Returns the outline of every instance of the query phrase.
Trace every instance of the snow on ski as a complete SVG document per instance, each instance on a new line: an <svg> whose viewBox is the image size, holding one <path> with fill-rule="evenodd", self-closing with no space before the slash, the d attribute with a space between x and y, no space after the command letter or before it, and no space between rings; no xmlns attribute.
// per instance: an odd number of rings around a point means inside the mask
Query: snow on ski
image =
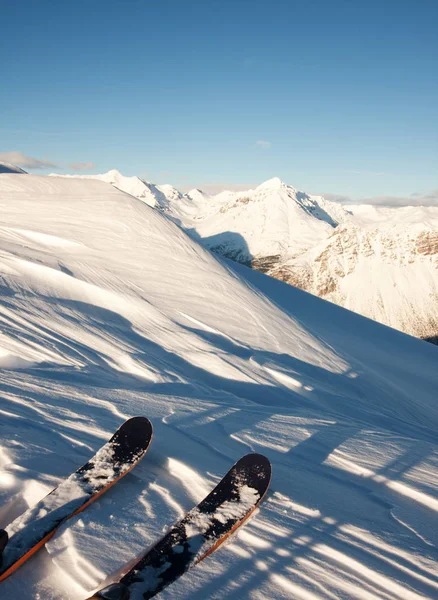
<svg viewBox="0 0 438 600"><path fill-rule="evenodd" d="M57 529L64 521L83 510L117 481L132 469L145 454L152 440L153 430L151 422L145 417L133 417L122 424L111 438L90 460L71 475L39 502L7 526L5 530L0 530L0 582L5 579L27 560L52 537Z"/></svg>
<svg viewBox="0 0 438 600"><path fill-rule="evenodd" d="M271 478L271 465L267 458L262 455L254 453L242 457L230 470L207 497L186 514L184 518L172 527L164 537L154 546L116 583L108 586L96 593L88 600L146 600L153 597L214 551L234 532L244 523L259 504L268 490Z"/></svg>

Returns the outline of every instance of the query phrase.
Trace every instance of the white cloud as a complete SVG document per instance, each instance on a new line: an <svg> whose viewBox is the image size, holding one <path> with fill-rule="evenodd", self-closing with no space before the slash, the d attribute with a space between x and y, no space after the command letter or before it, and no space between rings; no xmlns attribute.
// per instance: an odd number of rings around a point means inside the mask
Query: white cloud
<svg viewBox="0 0 438 600"><path fill-rule="evenodd" d="M58 165L50 161L43 159L38 159L24 155L23 153L15 151L6 152L0 153L0 161L4 161L23 168L36 169L41 169L52 168L57 169L60 167Z"/></svg>
<svg viewBox="0 0 438 600"><path fill-rule="evenodd" d="M70 163L68 166L72 169L76 171L83 171L90 170L95 168L95 164L92 162L78 162L74 163Z"/></svg>
<svg viewBox="0 0 438 600"><path fill-rule="evenodd" d="M397 207L408 206L434 206L438 207L438 188L427 192L419 192L406 196L379 196L357 199L353 199L345 195L326 193L328 194L321 194L328 200L341 203L342 204L367 204L381 206Z"/></svg>
<svg viewBox="0 0 438 600"><path fill-rule="evenodd" d="M272 147L272 143L268 141L264 140L257 140L256 143L256 145L265 149L268 149Z"/></svg>
<svg viewBox="0 0 438 600"><path fill-rule="evenodd" d="M326 200L333 202L337 202L341 204L354 204L355 202L353 199L348 196L340 194L328 193L323 193L319 194L319 193L315 195L319 195L323 196Z"/></svg>

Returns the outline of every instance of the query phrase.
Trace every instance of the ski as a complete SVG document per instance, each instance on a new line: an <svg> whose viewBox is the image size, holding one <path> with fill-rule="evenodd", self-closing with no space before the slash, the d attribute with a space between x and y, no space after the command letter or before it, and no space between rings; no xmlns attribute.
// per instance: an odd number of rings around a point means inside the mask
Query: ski
<svg viewBox="0 0 438 600"><path fill-rule="evenodd" d="M166 535L145 554L117 583L107 586L88 599L90 600L146 600L153 597L213 552L234 532L246 521L262 500L268 489L271 477L271 465L267 458L259 454L248 454L240 459L223 478L210 494L195 507L180 521L171 528Z"/></svg>
<svg viewBox="0 0 438 600"><path fill-rule="evenodd" d="M58 527L69 518L82 511L134 467L145 454L152 440L153 430L151 422L143 417L133 417L122 424L108 442L86 463L60 484L39 502L15 520L4 529L0 529L0 582L5 579L27 560L53 536Z"/></svg>

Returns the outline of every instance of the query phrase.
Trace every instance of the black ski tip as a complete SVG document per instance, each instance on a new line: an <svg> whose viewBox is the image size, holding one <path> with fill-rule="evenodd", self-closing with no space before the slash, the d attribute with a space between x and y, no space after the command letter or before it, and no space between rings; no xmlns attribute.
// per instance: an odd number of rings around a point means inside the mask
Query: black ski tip
<svg viewBox="0 0 438 600"><path fill-rule="evenodd" d="M240 485L245 484L257 489L262 499L263 497L269 487L272 475L272 467L268 458L261 454L255 453L250 453L240 458L231 470L231 473L235 473Z"/></svg>
<svg viewBox="0 0 438 600"><path fill-rule="evenodd" d="M0 529L0 554L2 553L6 546L8 542L9 537L7 531L3 529Z"/></svg>
<svg viewBox="0 0 438 600"><path fill-rule="evenodd" d="M149 419L141 416L137 416L129 419L122 424L109 441L115 445L116 449L116 455L120 455L120 459L124 460L126 456L142 455L146 451L152 440L153 434L153 426Z"/></svg>
<svg viewBox="0 0 438 600"><path fill-rule="evenodd" d="M120 583L116 583L108 586L98 592L94 595L89 600L97 599L102 600L129 600L129 591L128 587Z"/></svg>

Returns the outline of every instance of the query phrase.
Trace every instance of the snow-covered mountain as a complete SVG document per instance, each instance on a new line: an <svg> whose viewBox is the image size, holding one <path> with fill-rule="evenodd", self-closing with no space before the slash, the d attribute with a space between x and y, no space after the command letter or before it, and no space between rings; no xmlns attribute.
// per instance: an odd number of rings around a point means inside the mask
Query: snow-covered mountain
<svg viewBox="0 0 438 600"><path fill-rule="evenodd" d="M9 173L26 174L28 173L19 167L10 163L2 161L0 161L0 174Z"/></svg>
<svg viewBox="0 0 438 600"><path fill-rule="evenodd" d="M436 305L438 297L438 207L418 207L388 208L363 205L344 206L298 190L274 177L255 188L242 192L225 192L212 196L198 189L183 194L170 185L155 185L133 177L125 177L116 170L103 175L84 176L106 181L144 201L151 206L164 211L205 246L217 253L252 267L385 324L421 338L433 340L438 337L438 320L436 316Z"/></svg>
<svg viewBox="0 0 438 600"><path fill-rule="evenodd" d="M165 194L157 186L138 177L134 176L130 177L122 175L118 170L114 169L102 174L74 175L69 175L51 174L50 177L60 177L76 179L90 179L97 180L112 184L116 188L140 199L150 206L156 208L165 210L168 204L168 200ZM179 193L175 189L176 194L172 194L173 186L163 186L172 199L177 199Z"/></svg>
<svg viewBox="0 0 438 600"><path fill-rule="evenodd" d="M438 299L438 208L428 207L389 208L366 206L343 206L299 191L275 178L252 190L236 193L226 192L213 197L204 196L199 190L186 195L191 202L171 202L172 211L186 228L201 239L206 246L223 255L248 264L271 275L368 317L421 338L432 339L438 337L438 319L436 310Z"/></svg>
<svg viewBox="0 0 438 600"><path fill-rule="evenodd" d="M338 227L330 237L299 257L273 267L270 274L333 302L415 336L428 339L438 336L438 213L436 227L416 224L410 220L408 225L389 226L387 220L383 226L369 225L365 227L350 223Z"/></svg>
<svg viewBox="0 0 438 600"><path fill-rule="evenodd" d="M190 191L185 197L192 202L188 211L186 204L172 203L172 213L178 217L185 228L190 229L198 235L206 246L224 255L248 264L255 260L274 256L277 261L299 255L319 241L328 237L339 222L348 219L348 213L339 205L329 202L318 196L311 196L283 183L279 178L273 178L254 189L243 192L224 192L212 197L206 196L199 190Z"/></svg>
<svg viewBox="0 0 438 600"><path fill-rule="evenodd" d="M152 447L141 463L96 503L66 523L44 548L0 586L5 599L84 600L105 580L161 536L168 526L205 495L238 457L252 450L264 453L273 463L272 487L259 513L233 540L159 596L182 600L284 598L306 600L383 598L415 600L436 598L438 483L436 475L438 421L436 348L242 266L213 256L162 212L100 180L0 175L0 277L2 296L0 315L0 527L4 527L94 453L127 416L148 415L156 427Z"/></svg>

